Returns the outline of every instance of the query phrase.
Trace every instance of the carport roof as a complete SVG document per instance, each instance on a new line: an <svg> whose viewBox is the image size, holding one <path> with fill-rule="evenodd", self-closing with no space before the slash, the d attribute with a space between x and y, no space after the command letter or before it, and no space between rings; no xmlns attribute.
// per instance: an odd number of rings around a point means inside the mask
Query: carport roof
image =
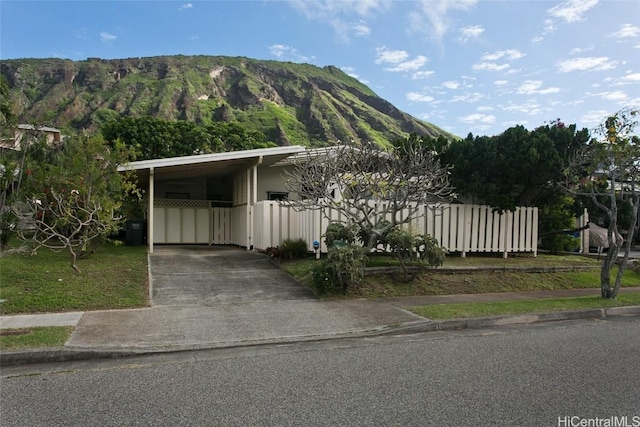
<svg viewBox="0 0 640 427"><path fill-rule="evenodd" d="M151 169L153 169L156 176L166 178L203 176L204 175L225 175L233 173L242 168L254 165L262 157L262 165L271 165L288 157L306 150L304 146L288 146L217 153L137 161L135 161L118 167L118 171L136 171L140 179L147 180Z"/></svg>

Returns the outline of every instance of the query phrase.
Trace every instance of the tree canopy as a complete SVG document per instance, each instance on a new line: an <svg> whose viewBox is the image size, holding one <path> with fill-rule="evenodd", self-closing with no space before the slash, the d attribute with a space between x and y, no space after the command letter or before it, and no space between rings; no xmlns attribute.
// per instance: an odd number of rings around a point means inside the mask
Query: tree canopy
<svg viewBox="0 0 640 427"><path fill-rule="evenodd" d="M530 131L519 125L508 129L500 135L474 137L471 133L465 139L452 142L440 157L442 162L452 166L452 182L459 193L475 197L478 202L487 204L499 210L513 210L518 206L530 206L545 202L569 161L570 157L581 147L587 143L589 136L587 129L576 131L576 125L566 126L558 120L553 123Z"/></svg>
<svg viewBox="0 0 640 427"><path fill-rule="evenodd" d="M262 148L276 145L268 141L265 135L256 131L249 131L243 126L236 122L217 122L207 125L201 125L186 121L172 121L147 117L128 117L109 121L102 126L102 134L107 141L113 142L119 139L136 152L136 159L141 160L185 156L189 155Z"/></svg>
<svg viewBox="0 0 640 427"><path fill-rule="evenodd" d="M123 146L109 147L100 136L67 138L62 144L47 145L45 141L22 150L29 150L26 162L21 172L24 176L20 200L16 200L12 208L21 223L30 225L18 229L19 238L30 244L33 252L43 247L58 251L66 250L70 253L72 269L79 271L75 261L81 254L90 252L91 244L101 238L106 238L117 231L122 219L119 213L125 195L136 187L117 171L118 164L126 160L127 153Z"/></svg>

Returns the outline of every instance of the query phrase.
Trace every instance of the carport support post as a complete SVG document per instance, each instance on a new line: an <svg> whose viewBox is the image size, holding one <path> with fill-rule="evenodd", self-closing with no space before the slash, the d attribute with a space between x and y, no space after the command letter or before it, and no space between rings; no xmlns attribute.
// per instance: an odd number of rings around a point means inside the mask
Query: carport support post
<svg viewBox="0 0 640 427"><path fill-rule="evenodd" d="M153 253L154 241L153 231L154 227L154 169L155 168L151 167L149 173L150 173L149 180L149 201L148 224L148 228L147 232L148 240L149 253Z"/></svg>
<svg viewBox="0 0 640 427"><path fill-rule="evenodd" d="M258 173L257 168L263 161L263 156L259 156L255 164L249 169L247 169L247 225L247 250L253 250L252 240L253 241L254 226L253 211L254 206L257 201L257 185Z"/></svg>

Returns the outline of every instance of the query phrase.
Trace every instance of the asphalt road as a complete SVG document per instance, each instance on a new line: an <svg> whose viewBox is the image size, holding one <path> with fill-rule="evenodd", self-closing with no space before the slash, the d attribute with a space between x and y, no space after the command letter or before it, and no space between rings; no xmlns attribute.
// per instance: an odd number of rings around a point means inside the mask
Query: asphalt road
<svg viewBox="0 0 640 427"><path fill-rule="evenodd" d="M155 426L200 425L242 426L247 425L451 426L571 426L591 420L615 417L629 426L640 426L640 318L620 318L606 321L576 321L484 330L418 334L400 337L358 338L324 342L185 353L130 359L2 368L0 388L1 406L0 419L3 426L100 426L145 425Z"/></svg>

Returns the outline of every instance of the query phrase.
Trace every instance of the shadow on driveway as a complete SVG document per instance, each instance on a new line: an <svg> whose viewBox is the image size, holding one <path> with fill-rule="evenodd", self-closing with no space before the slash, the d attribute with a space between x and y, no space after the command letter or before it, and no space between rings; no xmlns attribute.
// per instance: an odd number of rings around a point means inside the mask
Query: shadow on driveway
<svg viewBox="0 0 640 427"><path fill-rule="evenodd" d="M263 254L251 252L237 247L217 246L156 246L150 257L152 300L153 306L188 305L211 305L223 303L234 303L297 300L315 300L312 292L276 266L272 260Z"/></svg>

